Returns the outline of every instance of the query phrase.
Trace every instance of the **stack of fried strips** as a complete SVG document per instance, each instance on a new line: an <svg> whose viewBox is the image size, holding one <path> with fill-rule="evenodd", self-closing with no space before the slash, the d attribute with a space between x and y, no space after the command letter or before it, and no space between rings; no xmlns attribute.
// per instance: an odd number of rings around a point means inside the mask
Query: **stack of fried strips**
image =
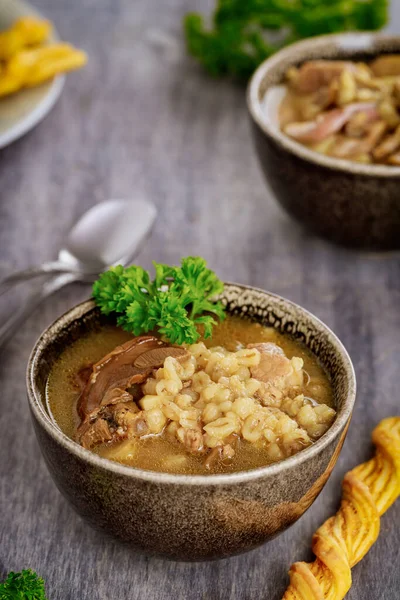
<svg viewBox="0 0 400 600"><path fill-rule="evenodd" d="M60 73L82 67L88 61L85 53L66 43L56 43L48 42L52 27L48 21L29 16L22 18L15 22L11 28L0 33L0 97L16 92L23 88L36 86Z"/></svg>
<svg viewBox="0 0 400 600"><path fill-rule="evenodd" d="M312 547L316 560L312 563L299 562L292 565L290 572L290 585L283 596L283 600L343 600L351 586L351 568L361 560L378 538L380 527L380 517L400 495L400 416L384 419L375 429L372 438L376 448L376 454L371 460L358 466L345 475L343 483L343 495L340 508L336 515L330 518L318 529L313 538Z"/></svg>

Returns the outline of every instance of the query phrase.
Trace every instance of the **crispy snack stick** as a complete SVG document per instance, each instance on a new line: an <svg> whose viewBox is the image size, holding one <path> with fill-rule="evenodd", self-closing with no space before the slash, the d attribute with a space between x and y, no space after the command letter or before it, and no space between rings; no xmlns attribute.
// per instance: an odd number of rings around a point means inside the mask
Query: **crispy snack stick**
<svg viewBox="0 0 400 600"><path fill-rule="evenodd" d="M0 60L7 60L18 52L27 47L37 45L47 40L52 28L50 22L29 16L17 20L8 30L0 32Z"/></svg>
<svg viewBox="0 0 400 600"><path fill-rule="evenodd" d="M19 52L10 59L5 65L4 70L0 75L0 97L17 91L25 87L33 87L45 81L62 72L80 68L87 62L87 57L85 53L66 43L60 43L29 50Z"/></svg>
<svg viewBox="0 0 400 600"><path fill-rule="evenodd" d="M358 466L345 475L343 483L343 496L340 508L336 515L327 520L317 531L313 537L312 548L317 558L313 563L298 562L293 564L290 570L290 584L284 595L282 600L343 600L351 586L351 568L363 558L378 537L380 526L380 517L400 495L400 417L392 417L384 420L373 431L372 438L376 448L376 454L371 460Z"/></svg>

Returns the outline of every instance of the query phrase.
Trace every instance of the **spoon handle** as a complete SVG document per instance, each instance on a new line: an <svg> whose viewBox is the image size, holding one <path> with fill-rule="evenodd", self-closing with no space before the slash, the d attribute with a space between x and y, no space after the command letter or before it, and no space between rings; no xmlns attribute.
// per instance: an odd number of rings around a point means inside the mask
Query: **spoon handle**
<svg viewBox="0 0 400 600"><path fill-rule="evenodd" d="M38 276L54 273L72 272L71 266L56 261L54 262L47 262L37 267L33 267L12 273L0 280L0 296L4 294L10 287L19 283L20 282L34 278Z"/></svg>
<svg viewBox="0 0 400 600"><path fill-rule="evenodd" d="M73 273L65 273L55 276L46 282L38 289L31 293L23 305L13 313L11 317L4 322L0 327L0 349L6 344L19 327L26 319L44 299L63 287L68 284L80 280L80 275Z"/></svg>

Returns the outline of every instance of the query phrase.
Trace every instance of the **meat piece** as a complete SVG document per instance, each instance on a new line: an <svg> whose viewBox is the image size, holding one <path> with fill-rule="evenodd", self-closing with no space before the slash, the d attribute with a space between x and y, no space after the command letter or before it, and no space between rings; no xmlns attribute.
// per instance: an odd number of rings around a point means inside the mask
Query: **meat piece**
<svg viewBox="0 0 400 600"><path fill-rule="evenodd" d="M189 451L193 453L199 453L203 451L204 447L204 442L203 435L200 429L184 429L182 433L183 441L184 444Z"/></svg>
<svg viewBox="0 0 400 600"><path fill-rule="evenodd" d="M218 462L223 462L226 464L233 459L236 450L239 442L239 438L238 435L233 433L226 438L224 445L219 445L214 448L209 452L205 461L204 460L204 465L207 470L211 470Z"/></svg>
<svg viewBox="0 0 400 600"><path fill-rule="evenodd" d="M386 55L380 56L371 63L370 67L372 71L375 76L380 77L395 76L400 75L400 54L390 54Z"/></svg>
<svg viewBox="0 0 400 600"><path fill-rule="evenodd" d="M120 436L129 438L136 437L140 437L149 433L149 428L143 416L143 411L140 411L134 403L127 403L125 404L121 404L116 406L114 411L113 418L118 427L122 428L123 432L117 431Z"/></svg>
<svg viewBox="0 0 400 600"><path fill-rule="evenodd" d="M228 461L232 460L235 454L235 450L234 449L230 444L227 444L222 447L221 458L222 461Z"/></svg>
<svg viewBox="0 0 400 600"><path fill-rule="evenodd" d="M204 461L204 465L207 470L211 470L211 468L221 461L222 447L221 445L217 446L211 450L207 456L206 460Z"/></svg>
<svg viewBox="0 0 400 600"><path fill-rule="evenodd" d="M154 368L161 367L167 355L182 359L189 354L184 348L174 347L167 345L154 336L141 336L129 341L122 345L117 347L93 366L92 373L78 401L78 413L83 421L94 416L101 406L107 404L107 397L112 403L116 398L116 389L123 391L137 383L143 383L152 372Z"/></svg>
<svg viewBox="0 0 400 600"><path fill-rule="evenodd" d="M122 402L128 402L132 401L132 395L127 391L118 387L116 387L106 391L106 392L101 402L100 406L105 406Z"/></svg>
<svg viewBox="0 0 400 600"><path fill-rule="evenodd" d="M130 439L144 435L148 433L149 429L142 415L142 412L133 401L114 403L101 408L94 419L85 421L78 429L77 436L79 443L89 449L98 444L117 440Z"/></svg>
<svg viewBox="0 0 400 600"><path fill-rule="evenodd" d="M285 133L298 141L305 143L316 143L321 141L333 134L341 130L355 113L361 111L369 113L371 112L376 113L377 111L374 103L353 103L345 106L339 109L334 109L321 114L313 121L291 123L284 128Z"/></svg>
<svg viewBox="0 0 400 600"><path fill-rule="evenodd" d="M173 357L181 363L189 357L189 353L184 348L178 347L164 346L149 350L140 355L134 362L134 366L141 369L152 369L162 366L167 357Z"/></svg>
<svg viewBox="0 0 400 600"><path fill-rule="evenodd" d="M105 419L99 418L94 421L94 423L90 423L86 424L85 429L81 431L80 442L84 448L89 449L93 448L96 445L110 441L112 438L111 432L108 424Z"/></svg>
<svg viewBox="0 0 400 600"><path fill-rule="evenodd" d="M254 343L247 346L249 348L255 348L261 353L261 359L259 365L250 369L252 377L265 383L276 384L277 381L291 375L293 369L290 361L285 355L282 349L274 343Z"/></svg>
<svg viewBox="0 0 400 600"><path fill-rule="evenodd" d="M86 385L92 373L93 369L93 365L91 364L81 368L73 377L73 383L79 392L82 392Z"/></svg>
<svg viewBox="0 0 400 600"><path fill-rule="evenodd" d="M355 72L357 68L355 64L349 61L339 61L315 60L304 63L298 70L295 76L291 77L291 84L298 93L307 94L317 91L321 87L329 85L332 81L340 76L344 70L351 72Z"/></svg>

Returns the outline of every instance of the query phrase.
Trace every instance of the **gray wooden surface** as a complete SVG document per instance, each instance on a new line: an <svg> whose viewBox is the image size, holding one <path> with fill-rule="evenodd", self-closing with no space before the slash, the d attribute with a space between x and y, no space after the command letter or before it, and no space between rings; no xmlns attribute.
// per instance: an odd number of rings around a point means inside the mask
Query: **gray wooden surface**
<svg viewBox="0 0 400 600"><path fill-rule="evenodd" d="M310 557L309 548L312 532L337 507L343 473L371 454L370 435L375 424L386 415L399 414L400 291L399 255L364 256L334 248L305 234L279 210L265 188L251 144L243 90L230 83L209 80L184 54L179 22L186 11L195 7L207 9L210 3L190 0L37 0L37 6L55 21L63 37L87 49L91 61L83 72L70 76L58 105L37 129L0 153L0 266L3 272L54 257L64 234L82 212L96 202L111 197L143 197L153 199L160 213L153 235L137 260L148 268L152 259L173 263L186 254L203 254L222 278L261 286L295 300L314 312L339 334L353 358L358 378L358 399L347 441L331 479L309 512L293 527L271 543L246 555L214 563L182 564L137 556L93 531L78 518L54 486L41 458L27 411L24 379L26 362L33 343L42 329L69 307L88 296L89 290L83 286L71 287L47 301L21 329L0 358L1 397L0 434L0 577L10 570L33 567L46 579L49 600L171 600L199 598L210 600L279 600L287 582L287 570L292 561ZM348 599L385 600L399 598L400 577L399 560L400 502L383 517L381 536L367 557L353 570L354 585ZM399 6L390 29L400 25ZM12 308L18 297L7 302Z"/></svg>

